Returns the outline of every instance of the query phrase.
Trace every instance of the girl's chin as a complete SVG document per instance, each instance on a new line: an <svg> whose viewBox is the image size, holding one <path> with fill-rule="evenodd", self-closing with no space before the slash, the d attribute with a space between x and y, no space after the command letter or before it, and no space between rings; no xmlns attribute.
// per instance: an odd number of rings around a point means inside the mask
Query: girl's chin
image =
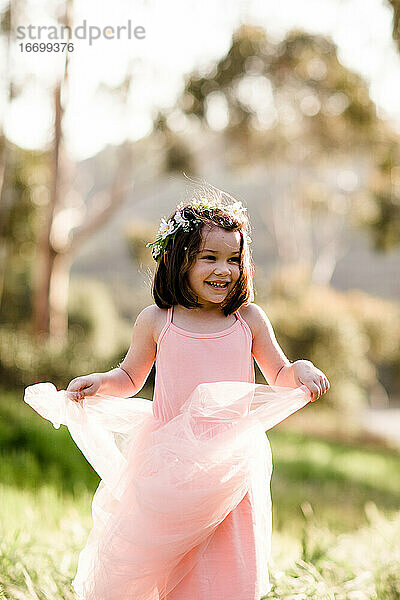
<svg viewBox="0 0 400 600"><path fill-rule="evenodd" d="M207 293L205 295L206 297L211 299L211 298L215 301L222 301L226 296L228 293L228 289L223 289L225 290L216 290L218 291L211 290Z"/></svg>
<svg viewBox="0 0 400 600"><path fill-rule="evenodd" d="M207 302L217 303L221 303L226 297L228 293L228 290L226 289L219 291L214 292L214 290L210 290L209 292L207 288L206 293L201 294L201 299Z"/></svg>

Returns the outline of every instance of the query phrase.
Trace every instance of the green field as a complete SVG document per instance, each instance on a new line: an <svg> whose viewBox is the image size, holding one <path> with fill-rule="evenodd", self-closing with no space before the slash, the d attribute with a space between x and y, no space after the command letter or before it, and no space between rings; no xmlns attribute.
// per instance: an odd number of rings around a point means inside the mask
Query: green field
<svg viewBox="0 0 400 600"><path fill-rule="evenodd" d="M380 447L363 447L327 441L277 428L269 432L274 464L272 480L273 515L273 533L270 572L273 589L267 598L358 600L394 600L400 598L400 454ZM76 569L79 551L83 547L91 525L91 499L99 479L74 444L65 426L57 430L22 402L22 396L2 391L0 398L1 489L0 502L0 597L8 600L29 599L51 600L75 598L70 584Z"/></svg>

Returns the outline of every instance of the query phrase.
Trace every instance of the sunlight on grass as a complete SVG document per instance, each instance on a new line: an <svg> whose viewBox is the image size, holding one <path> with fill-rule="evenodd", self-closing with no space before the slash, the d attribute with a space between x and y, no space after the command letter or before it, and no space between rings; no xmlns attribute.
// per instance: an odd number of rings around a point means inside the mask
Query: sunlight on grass
<svg viewBox="0 0 400 600"><path fill-rule="evenodd" d="M348 534L334 535L326 528L316 523L308 506L303 506L307 520L303 533L301 547L297 547L297 556L293 545L288 544L287 538L278 532L273 534L273 548L270 566L271 580L273 588L265 598L306 600L310 599L327 600L395 600L399 598L400 590L400 511L387 520L379 511L374 503L368 503L365 508L368 524L356 531Z"/></svg>
<svg viewBox="0 0 400 600"><path fill-rule="evenodd" d="M274 468L271 485L273 505L273 528L270 576L273 587L267 599L308 600L398 600L400 593L400 454L383 448L365 448L321 439L295 432L273 430L267 433L272 446ZM99 478L76 447L65 428L55 430L21 403L5 397L0 404L0 440L2 444L0 460L0 550L0 598L6 600L76 600L71 584L76 571L79 553L83 549L92 524L91 503Z"/></svg>
<svg viewBox="0 0 400 600"><path fill-rule="evenodd" d="M0 591L0 598L22 600L38 599L74 598L71 582L76 570L79 551L84 546L91 523L90 508L91 496L87 494L79 499L64 497L51 486L44 486L35 492L31 490L18 490L2 485L0 489L0 577L3 587Z"/></svg>
<svg viewBox="0 0 400 600"><path fill-rule="evenodd" d="M273 588L266 598L270 599L335 600L396 600L400 591L400 511L389 519L383 516L373 503L366 504L365 508L368 525L350 533L337 535L316 519L310 505L302 503L303 525L300 537L292 537L285 531L274 531L272 539L272 554L270 564L270 576ZM49 486L33 491L20 491L3 485L0 489L0 582L0 596L6 600L74 600L71 583L76 570L79 552L84 546L91 524L90 507L91 495L87 493L75 500L61 495Z"/></svg>
<svg viewBox="0 0 400 600"><path fill-rule="evenodd" d="M311 437L291 432L278 432L274 431L269 434L273 451L275 447L277 453L273 452L274 463L281 473L290 474L291 479L299 479L316 478L322 481L350 482L356 484L400 497L400 456L397 452L382 449L358 448L324 440L316 440Z"/></svg>

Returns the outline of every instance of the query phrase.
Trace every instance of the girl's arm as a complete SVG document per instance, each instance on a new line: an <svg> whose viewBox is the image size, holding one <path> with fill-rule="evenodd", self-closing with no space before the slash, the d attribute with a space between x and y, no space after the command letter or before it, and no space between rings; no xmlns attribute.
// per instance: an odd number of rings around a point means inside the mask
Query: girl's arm
<svg viewBox="0 0 400 600"><path fill-rule="evenodd" d="M291 363L285 355L277 341L271 324L266 314L258 305L252 303L241 309L241 313L249 324L253 334L252 353L261 371L269 384L274 384L278 386L295 388L305 383L315 399L329 389L329 382L324 374L315 367L311 361L301 360Z"/></svg>
<svg viewBox="0 0 400 600"><path fill-rule="evenodd" d="M158 307L153 305L144 309L138 316L133 328L132 341L127 354L118 367L104 373L95 373L75 378L68 384L67 391L71 400L79 401L86 396L98 394L125 397L136 394L143 386L154 362L156 351L156 344L154 334L156 316Z"/></svg>
<svg viewBox="0 0 400 600"><path fill-rule="evenodd" d="M149 374L155 359L156 353L156 343L154 337L154 326L156 318L155 312L159 310L157 306L151 305L142 310L137 318L133 328L132 339L128 352L119 367L102 374L102 383L97 393L123 397L134 395L142 388Z"/></svg>
<svg viewBox="0 0 400 600"><path fill-rule="evenodd" d="M247 306L241 312L251 328L253 336L252 353L262 373L269 384L275 384L290 387L297 387L294 377L292 365L277 342L271 323L262 308L252 302Z"/></svg>

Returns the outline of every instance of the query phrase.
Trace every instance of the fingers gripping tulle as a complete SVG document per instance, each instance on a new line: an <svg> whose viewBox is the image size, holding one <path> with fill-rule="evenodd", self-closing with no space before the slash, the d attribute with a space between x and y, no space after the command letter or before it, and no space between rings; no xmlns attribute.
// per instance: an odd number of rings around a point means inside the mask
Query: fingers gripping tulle
<svg viewBox="0 0 400 600"><path fill-rule="evenodd" d="M150 425L152 419L152 405L150 400L121 398L110 396L99 395L85 398L81 404L70 399L64 390L57 391L56 387L51 383L40 383L25 388L24 401L28 404L43 417L51 421L56 429L62 424L66 425L76 444L110 490L118 497L121 493L118 482L123 470L127 465L125 456L128 445L134 443L137 436L143 433L143 428Z"/></svg>

